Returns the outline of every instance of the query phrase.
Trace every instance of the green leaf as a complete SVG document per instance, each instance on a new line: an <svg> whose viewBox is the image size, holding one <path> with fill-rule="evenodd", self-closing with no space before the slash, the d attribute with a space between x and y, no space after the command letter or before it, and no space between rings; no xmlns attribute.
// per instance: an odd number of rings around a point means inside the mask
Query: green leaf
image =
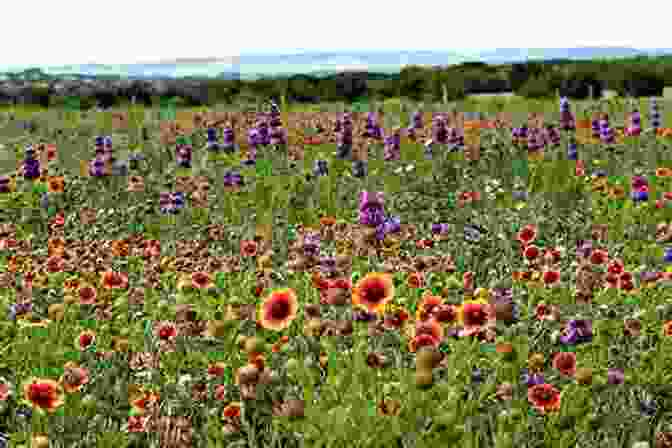
<svg viewBox="0 0 672 448"><path fill-rule="evenodd" d="M96 326L96 321L92 319L87 319L85 320L80 320L80 325L84 327L85 328L95 328Z"/></svg>
<svg viewBox="0 0 672 448"><path fill-rule="evenodd" d="M228 365L225 369L224 374L224 381L226 384L230 384L232 381L232 368L229 366Z"/></svg>
<svg viewBox="0 0 672 448"><path fill-rule="evenodd" d="M368 415L371 417L375 417L376 415L376 405L374 401L373 400L369 400L368 405Z"/></svg>
<svg viewBox="0 0 672 448"><path fill-rule="evenodd" d="M486 352L487 353L496 351L496 345L494 344L481 344L480 347L482 352Z"/></svg>
<svg viewBox="0 0 672 448"><path fill-rule="evenodd" d="M527 177L529 172L529 165L527 159L518 159L512 161L513 175L517 177Z"/></svg>
<svg viewBox="0 0 672 448"><path fill-rule="evenodd" d="M226 285L226 279L227 274L224 272L218 272L216 275L216 286L221 289L224 289Z"/></svg>

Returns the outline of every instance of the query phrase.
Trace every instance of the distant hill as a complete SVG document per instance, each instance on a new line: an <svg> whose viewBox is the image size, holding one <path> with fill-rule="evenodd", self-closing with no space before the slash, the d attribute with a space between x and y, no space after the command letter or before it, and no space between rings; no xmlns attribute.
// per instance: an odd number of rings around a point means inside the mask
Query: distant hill
<svg viewBox="0 0 672 448"><path fill-rule="evenodd" d="M614 59L648 55L653 56L672 54L672 49L637 49L625 47L576 47L572 48L548 48L496 49L468 55L453 51L388 51L310 52L286 55L243 54L238 57L182 58L153 62L115 65L101 64L66 65L54 67L39 67L44 73L54 76L118 76L122 78L139 79L199 77L227 79L250 79L305 74L321 77L348 70L397 73L406 65L431 66L446 66L469 62L481 62L489 64L503 64L536 60L569 60ZM5 71L5 73L20 72L30 67L23 67Z"/></svg>

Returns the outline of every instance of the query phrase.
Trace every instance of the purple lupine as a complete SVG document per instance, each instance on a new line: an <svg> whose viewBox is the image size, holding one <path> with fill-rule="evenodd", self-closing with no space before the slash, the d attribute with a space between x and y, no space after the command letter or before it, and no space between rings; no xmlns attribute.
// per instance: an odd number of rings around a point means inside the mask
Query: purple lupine
<svg viewBox="0 0 672 448"><path fill-rule="evenodd" d="M320 238L320 234L317 232L309 232L304 235L303 240L303 247L304 255L311 257L315 257L319 256L320 249L321 243Z"/></svg>
<svg viewBox="0 0 672 448"><path fill-rule="evenodd" d="M634 110L630 115L630 125L627 131L629 136L639 136L642 130L641 127L641 116L638 110Z"/></svg>
<svg viewBox="0 0 672 448"><path fill-rule="evenodd" d="M385 154L384 156L386 161L397 160L400 158L401 138L399 132L399 130L395 130L393 134L385 138L385 149L384 147Z"/></svg>
<svg viewBox="0 0 672 448"><path fill-rule="evenodd" d="M173 194L169 192L160 192L159 201L160 212L163 214L167 214L169 213L173 214L177 213L177 208L174 202Z"/></svg>
<svg viewBox="0 0 672 448"><path fill-rule="evenodd" d="M573 140L568 143L568 147L567 156L569 160L578 160L578 156L577 143Z"/></svg>
<svg viewBox="0 0 672 448"><path fill-rule="evenodd" d="M376 238L379 240L385 240L386 235L396 233L400 231L400 217L386 217L383 222L378 225L376 229Z"/></svg>
<svg viewBox="0 0 672 448"><path fill-rule="evenodd" d="M437 116L433 118L432 129L432 138L436 143L441 144L448 144L448 129L444 120L442 116Z"/></svg>
<svg viewBox="0 0 672 448"><path fill-rule="evenodd" d="M460 147L464 145L464 137L458 128L451 127L447 129L447 143L453 147Z"/></svg>
<svg viewBox="0 0 672 448"><path fill-rule="evenodd" d="M593 247L592 242L590 241L579 240L577 243L577 249L576 253L577 257L580 257L587 258L591 255Z"/></svg>
<svg viewBox="0 0 672 448"><path fill-rule="evenodd" d="M600 123L600 119L594 118L591 122L592 135L594 139L600 137L601 132L600 131L601 127Z"/></svg>
<svg viewBox="0 0 672 448"><path fill-rule="evenodd" d="M24 155L25 159L31 159L35 158L36 154L36 151L33 145L27 145L24 151Z"/></svg>
<svg viewBox="0 0 672 448"><path fill-rule="evenodd" d="M248 132L248 144L250 147L254 147L258 146L262 144L262 138L259 129L255 128L251 128Z"/></svg>
<svg viewBox="0 0 672 448"><path fill-rule="evenodd" d="M523 368L525 369L521 369L521 382L527 385L527 387L545 383L545 381L543 373L536 373L530 374L528 368Z"/></svg>
<svg viewBox="0 0 672 448"><path fill-rule="evenodd" d="M444 223L433 223L431 227L431 233L436 235L448 233L449 229L449 225Z"/></svg>
<svg viewBox="0 0 672 448"><path fill-rule="evenodd" d="M216 142L217 140L217 132L215 128L213 127L209 127L206 132L207 134L207 141L210 142Z"/></svg>
<svg viewBox="0 0 672 448"><path fill-rule="evenodd" d="M232 128L227 126L223 131L223 142L221 146L224 151L231 153L235 151L235 134Z"/></svg>
<svg viewBox="0 0 672 448"><path fill-rule="evenodd" d="M100 157L96 157L95 159L90 162L89 168L89 172L90 176L95 177L101 177L105 175L105 162Z"/></svg>
<svg viewBox="0 0 672 448"><path fill-rule="evenodd" d="M652 128L654 132L658 130L661 126L661 116L658 104L655 98L650 99L649 119Z"/></svg>
<svg viewBox="0 0 672 448"><path fill-rule="evenodd" d="M512 137L515 143L516 142L521 142L527 139L529 133L529 129L526 125L522 125L524 126L513 128L512 131Z"/></svg>
<svg viewBox="0 0 672 448"><path fill-rule="evenodd" d="M624 370L619 368L609 368L608 371L608 376L607 380L609 385L618 385L623 384L624 380Z"/></svg>
<svg viewBox="0 0 672 448"><path fill-rule="evenodd" d="M287 133L285 129L281 127L276 127L271 130L270 137L270 145L287 145Z"/></svg>
<svg viewBox="0 0 672 448"><path fill-rule="evenodd" d="M545 133L545 136L547 140L552 146L557 147L560 145L561 141L561 137L560 132L556 128L551 125L547 125Z"/></svg>
<svg viewBox="0 0 672 448"><path fill-rule="evenodd" d="M544 144L544 137L540 130L533 128L528 134L527 139L527 143L528 151L537 151L543 148Z"/></svg>
<svg viewBox="0 0 672 448"><path fill-rule="evenodd" d="M225 173L224 178L224 184L226 187L241 186L244 184L243 179L239 172L234 170L230 170Z"/></svg>
<svg viewBox="0 0 672 448"><path fill-rule="evenodd" d="M374 193L370 193L365 191L360 194L360 208L359 206L360 216L359 220L361 225L372 226L377 226L384 221L384 198L382 192Z"/></svg>
<svg viewBox="0 0 672 448"><path fill-rule="evenodd" d="M257 132L257 139L259 145L266 145L270 144L270 130L268 125L268 121L266 119L263 114L259 114L256 122L254 128Z"/></svg>
<svg viewBox="0 0 672 448"><path fill-rule="evenodd" d="M570 110L569 100L565 97L562 97L560 101L560 117L561 129L565 131L574 130L575 126L574 118Z"/></svg>
<svg viewBox="0 0 672 448"><path fill-rule="evenodd" d="M319 268L322 273L328 276L333 276L336 271L336 258L333 256L324 256L320 257L319 264Z"/></svg>
<svg viewBox="0 0 672 448"><path fill-rule="evenodd" d="M431 138L425 142L424 147L424 155L426 160L430 160L433 159L433 152L434 142Z"/></svg>
<svg viewBox="0 0 672 448"><path fill-rule="evenodd" d="M413 113L411 127L414 129L421 129L424 127L423 120L423 116L421 112L417 111Z"/></svg>
<svg viewBox="0 0 672 448"><path fill-rule="evenodd" d="M603 117L599 122L600 128L600 138L604 144L613 144L615 141L615 134L613 129L609 126L609 122L607 117Z"/></svg>
<svg viewBox="0 0 672 448"><path fill-rule="evenodd" d="M640 175L638 176L633 176L632 180L631 181L631 189L635 190L639 190L643 188L644 187L648 187L648 181L646 177Z"/></svg>
<svg viewBox="0 0 672 448"><path fill-rule="evenodd" d="M573 345L592 341L593 336L592 327L592 321L583 319L579 320L572 320L568 321L562 334L560 335L559 340L562 344L569 345Z"/></svg>
<svg viewBox="0 0 672 448"><path fill-rule="evenodd" d="M364 136L367 137L377 139L382 138L382 130L377 122L377 118L375 113L369 112L367 116L367 123L366 123Z"/></svg>
<svg viewBox="0 0 672 448"><path fill-rule="evenodd" d="M313 172L315 176L324 176L328 175L329 172L328 167L328 163L326 160L320 159L315 161Z"/></svg>
<svg viewBox="0 0 672 448"><path fill-rule="evenodd" d="M40 164L39 160L30 158L23 161L22 167L23 175L25 179L35 179L40 177Z"/></svg>
<svg viewBox="0 0 672 448"><path fill-rule="evenodd" d="M191 167L192 155L192 150L191 146L178 146L176 150L176 159L178 166L182 167L187 168Z"/></svg>

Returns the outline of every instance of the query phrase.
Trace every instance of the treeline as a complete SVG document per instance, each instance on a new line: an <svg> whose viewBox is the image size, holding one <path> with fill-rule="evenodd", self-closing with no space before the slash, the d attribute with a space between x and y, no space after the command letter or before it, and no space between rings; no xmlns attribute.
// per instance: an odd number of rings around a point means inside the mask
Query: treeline
<svg viewBox="0 0 672 448"><path fill-rule="evenodd" d="M618 60L571 61L567 60L534 61L502 65L489 65L478 62L442 67L407 66L398 74L387 74L360 72L348 72L322 77L301 74L282 78L251 80L205 79L174 80L168 83L168 87L158 91L150 81L135 81L123 91L88 85L86 94L79 93L84 108L98 104L106 107L126 103L134 96L137 101L150 105L156 105L167 98L174 98L186 106L221 104L253 104L263 99L284 97L293 103L351 102L363 97L378 100L395 97L430 102L459 100L470 94L511 92L526 98L539 98L552 97L558 94L576 99L587 99L591 94L598 98L605 89L616 91L621 96L645 97L662 95L664 86L672 86L672 57L663 57L642 57ZM62 93L56 94L50 86L30 87L20 102L56 105L63 101Z"/></svg>

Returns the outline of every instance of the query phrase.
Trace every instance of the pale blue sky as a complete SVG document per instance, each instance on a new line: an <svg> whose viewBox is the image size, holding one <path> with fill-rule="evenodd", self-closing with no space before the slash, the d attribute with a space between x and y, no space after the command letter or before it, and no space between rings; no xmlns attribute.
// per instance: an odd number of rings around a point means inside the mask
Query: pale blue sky
<svg viewBox="0 0 672 448"><path fill-rule="evenodd" d="M626 46L638 48L672 47L666 22L670 18L668 2L654 0L638 6L625 4L621 7L582 0L566 0L549 7L531 0L451 2L409 2L397 7L390 2L343 0L325 3L303 0L267 1L216 1L192 0L180 3L152 0L118 0L103 3L80 0L64 0L56 2L4 2L0 12L3 18L0 28L0 66L51 65L94 63L117 64L191 57L229 57L248 52L265 53L344 49L397 49L450 50L470 53L480 49L521 47Z"/></svg>

